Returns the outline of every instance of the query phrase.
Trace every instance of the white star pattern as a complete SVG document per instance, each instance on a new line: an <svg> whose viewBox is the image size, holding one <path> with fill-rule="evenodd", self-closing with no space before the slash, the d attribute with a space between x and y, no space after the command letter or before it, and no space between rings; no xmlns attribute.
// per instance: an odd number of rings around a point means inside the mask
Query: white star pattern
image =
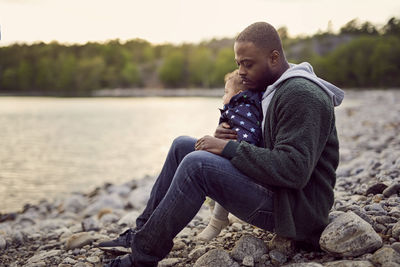
<svg viewBox="0 0 400 267"><path fill-rule="evenodd" d="M240 129L238 128L234 129L238 132Z"/></svg>
<svg viewBox="0 0 400 267"><path fill-rule="evenodd" d="M249 136L247 134L243 134L243 138L247 138Z"/></svg>
<svg viewBox="0 0 400 267"><path fill-rule="evenodd" d="M250 107L250 104L246 104L246 107Z"/></svg>
<svg viewBox="0 0 400 267"><path fill-rule="evenodd" d="M252 128L249 130L253 133L256 131L254 130L256 129Z"/></svg>
<svg viewBox="0 0 400 267"><path fill-rule="evenodd" d="M251 117L252 115L251 111L250 113L249 111L247 114L247 117Z"/></svg>
<svg viewBox="0 0 400 267"><path fill-rule="evenodd" d="M224 113L229 114L229 110L225 110L227 111Z"/></svg>
<svg viewBox="0 0 400 267"><path fill-rule="evenodd" d="M231 119L234 119L235 117L235 115L233 115L232 114Z"/></svg>
<svg viewBox="0 0 400 267"><path fill-rule="evenodd" d="M235 112L238 113L239 111L240 110L236 109Z"/></svg>
<svg viewBox="0 0 400 267"><path fill-rule="evenodd" d="M244 122L242 121L240 121L240 125L244 125Z"/></svg>

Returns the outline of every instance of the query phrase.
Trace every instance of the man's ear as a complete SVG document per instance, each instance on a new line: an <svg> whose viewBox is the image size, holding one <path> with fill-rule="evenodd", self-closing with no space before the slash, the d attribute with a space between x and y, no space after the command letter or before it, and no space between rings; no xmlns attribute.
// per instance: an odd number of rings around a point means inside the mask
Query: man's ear
<svg viewBox="0 0 400 267"><path fill-rule="evenodd" d="M276 50L273 50L270 55L270 62L272 65L276 65L278 62L280 57L280 53Z"/></svg>

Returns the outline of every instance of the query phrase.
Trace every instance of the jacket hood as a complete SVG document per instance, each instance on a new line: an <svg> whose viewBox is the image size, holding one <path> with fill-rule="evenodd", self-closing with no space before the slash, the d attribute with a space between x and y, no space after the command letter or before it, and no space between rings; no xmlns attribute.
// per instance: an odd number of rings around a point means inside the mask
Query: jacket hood
<svg viewBox="0 0 400 267"><path fill-rule="evenodd" d="M332 84L316 76L311 65L307 61L299 64L289 64L290 68L283 73L280 78L271 85L267 87L267 88L263 96L263 100L264 99L279 87L280 84L290 78L297 77L302 77L308 79L316 84L328 94L331 99L334 106L339 106L344 98L344 91Z"/></svg>

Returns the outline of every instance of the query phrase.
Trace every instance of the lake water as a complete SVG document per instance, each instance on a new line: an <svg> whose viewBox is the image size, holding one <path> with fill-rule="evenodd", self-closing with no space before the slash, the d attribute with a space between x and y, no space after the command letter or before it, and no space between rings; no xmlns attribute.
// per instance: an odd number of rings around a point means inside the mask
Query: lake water
<svg viewBox="0 0 400 267"><path fill-rule="evenodd" d="M139 179L147 175L156 175L160 170L173 139L180 135L187 135L199 138L207 134L213 134L218 122L221 98L72 98L0 97L0 212L18 211L26 203L36 203L42 198L51 199L75 191L87 192L94 188L107 182L119 184L134 178Z"/></svg>

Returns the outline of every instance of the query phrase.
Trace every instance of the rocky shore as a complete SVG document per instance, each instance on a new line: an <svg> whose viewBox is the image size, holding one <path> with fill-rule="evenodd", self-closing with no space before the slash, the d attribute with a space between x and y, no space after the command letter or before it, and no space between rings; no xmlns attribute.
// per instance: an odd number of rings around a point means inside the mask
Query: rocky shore
<svg viewBox="0 0 400 267"><path fill-rule="evenodd" d="M258 267L271 266L314 267L320 266L337 267L380 266L389 267L400 266L400 104L400 90L394 91L379 91L347 92L346 100L348 104L336 110L336 119L340 142L341 161L337 173L337 180L334 205L330 214L330 223L322 234L320 241L322 251L307 251L290 241L232 218L232 223L215 239L208 243L196 241L195 236L206 226L210 213L206 204L188 226L176 237L173 250L158 266L254 266ZM115 237L124 230L135 225L135 220L147 201L155 177L146 177L140 180L133 180L120 185L107 184L91 192L73 193L68 198L53 200L44 200L37 204L24 206L23 211L5 214L0 214L0 266L47 266L70 267L101 266L112 258L126 252L122 250L103 251L96 246L102 240Z"/></svg>

